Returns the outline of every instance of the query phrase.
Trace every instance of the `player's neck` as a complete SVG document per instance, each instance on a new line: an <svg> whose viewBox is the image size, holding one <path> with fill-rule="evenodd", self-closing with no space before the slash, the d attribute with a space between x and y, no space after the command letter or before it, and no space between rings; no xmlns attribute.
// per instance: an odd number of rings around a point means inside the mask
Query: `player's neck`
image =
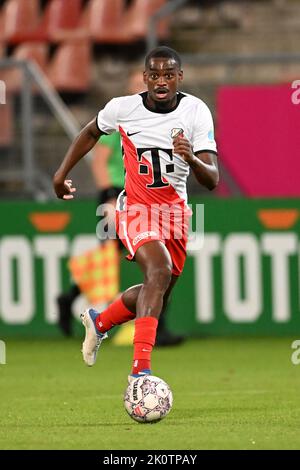
<svg viewBox="0 0 300 470"><path fill-rule="evenodd" d="M161 112L159 111L166 112L171 111L176 108L177 104L177 92L176 94L172 99L172 100L164 102L157 102L155 101L147 94L146 102L149 109L151 109L156 112Z"/></svg>

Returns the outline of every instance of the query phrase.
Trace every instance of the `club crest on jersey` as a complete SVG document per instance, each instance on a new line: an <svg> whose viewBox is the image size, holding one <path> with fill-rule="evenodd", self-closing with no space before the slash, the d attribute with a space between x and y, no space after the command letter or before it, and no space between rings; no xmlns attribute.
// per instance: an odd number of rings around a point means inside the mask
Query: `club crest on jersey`
<svg viewBox="0 0 300 470"><path fill-rule="evenodd" d="M173 128L171 131L171 136L173 139L179 136L184 134L184 130L181 128Z"/></svg>

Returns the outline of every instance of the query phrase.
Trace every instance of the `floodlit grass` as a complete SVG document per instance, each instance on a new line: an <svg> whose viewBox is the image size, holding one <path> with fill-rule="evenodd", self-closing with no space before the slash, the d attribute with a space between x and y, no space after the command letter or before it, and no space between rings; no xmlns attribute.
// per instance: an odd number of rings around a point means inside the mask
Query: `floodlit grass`
<svg viewBox="0 0 300 470"><path fill-rule="evenodd" d="M165 420L153 425L138 424L130 419L123 407L123 395L131 362L132 348L116 347L107 342L101 347L96 365L88 369L81 360L80 342L73 340L7 340L7 365L0 365L0 449L223 449L300 449L299 425L300 419L300 367L290 363L292 338L207 339L191 340L176 348L156 349L153 355L153 372L167 381L173 390L174 398L173 410Z"/></svg>

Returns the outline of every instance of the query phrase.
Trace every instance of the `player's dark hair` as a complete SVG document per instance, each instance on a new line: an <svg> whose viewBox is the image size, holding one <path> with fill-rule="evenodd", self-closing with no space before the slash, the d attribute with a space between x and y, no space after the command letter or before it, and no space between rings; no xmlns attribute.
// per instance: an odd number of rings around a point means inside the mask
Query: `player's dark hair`
<svg viewBox="0 0 300 470"><path fill-rule="evenodd" d="M153 58L166 58L173 59L177 64L180 70L181 68L181 59L178 53L173 49L166 46L160 46L155 48L148 53L145 58L145 67L147 68L149 65L150 60Z"/></svg>

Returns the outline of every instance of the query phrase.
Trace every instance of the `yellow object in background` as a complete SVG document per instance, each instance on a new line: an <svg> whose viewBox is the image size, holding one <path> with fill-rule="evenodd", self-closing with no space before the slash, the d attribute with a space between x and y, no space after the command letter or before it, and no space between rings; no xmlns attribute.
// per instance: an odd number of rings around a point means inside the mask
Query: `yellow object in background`
<svg viewBox="0 0 300 470"><path fill-rule="evenodd" d="M116 333L113 337L112 339L112 343L116 346L132 346L133 342L135 327L134 321L130 321L126 323L121 325Z"/></svg>
<svg viewBox="0 0 300 470"><path fill-rule="evenodd" d="M115 298L119 291L119 253L116 241L109 240L96 248L81 255L72 257L68 264L73 280L87 298L89 303L94 305L98 304L111 302Z"/></svg>

